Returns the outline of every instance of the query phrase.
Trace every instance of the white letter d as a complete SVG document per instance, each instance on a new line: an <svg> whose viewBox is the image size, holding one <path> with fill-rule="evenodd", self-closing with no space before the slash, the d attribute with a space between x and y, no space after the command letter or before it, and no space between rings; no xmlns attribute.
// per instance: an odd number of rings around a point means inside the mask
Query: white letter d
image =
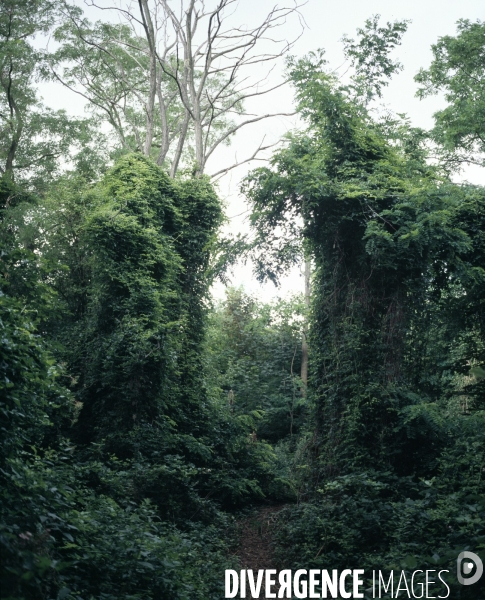
<svg viewBox="0 0 485 600"><path fill-rule="evenodd" d="M225 599L233 598L237 595L239 586L239 582L238 573L234 570L229 569L225 571ZM232 586L232 590L230 589Z"/></svg>

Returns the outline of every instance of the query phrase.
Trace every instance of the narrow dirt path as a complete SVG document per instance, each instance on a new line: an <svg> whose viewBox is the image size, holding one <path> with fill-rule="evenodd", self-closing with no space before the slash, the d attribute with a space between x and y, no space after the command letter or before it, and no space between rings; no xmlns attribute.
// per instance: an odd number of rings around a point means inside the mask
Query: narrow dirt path
<svg viewBox="0 0 485 600"><path fill-rule="evenodd" d="M239 546L235 554L240 558L240 569L252 569L255 579L259 570L272 569L276 569L274 562L272 548L272 536L277 519L278 513L283 509L285 505L280 505L260 508L253 513L241 522L241 528L242 528ZM265 580L263 579L259 599L265 599ZM247 585L246 597L251 598L250 592Z"/></svg>

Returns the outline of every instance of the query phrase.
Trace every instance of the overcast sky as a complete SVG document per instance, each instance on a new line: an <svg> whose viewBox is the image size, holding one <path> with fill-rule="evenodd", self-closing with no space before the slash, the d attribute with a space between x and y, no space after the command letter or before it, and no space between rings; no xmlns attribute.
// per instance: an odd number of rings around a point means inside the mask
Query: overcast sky
<svg viewBox="0 0 485 600"><path fill-rule="evenodd" d="M458 19L485 20L485 3L481 0L408 0L404 2L396 0L310 0L300 9L306 24L303 34L293 48L292 54L300 56L318 48L324 48L330 65L337 69L344 60L341 39L344 34L354 37L358 27L362 27L366 19L376 14L381 15L381 22L406 19L411 20L401 46L393 54L404 65L404 70L395 77L385 92L384 102L394 113L407 113L414 125L426 128L432 127L432 114L444 105L442 98L430 98L420 102L415 96L416 86L413 78L420 68L429 66L432 57L431 46L441 36L455 34ZM214 158L207 171L213 172L233 159L236 154L239 159L248 156L265 135L265 143L275 141L288 130L299 125L294 118L278 117L261 122L237 136L231 148L226 148ZM244 215L234 217L246 210L244 199L237 195L238 182L247 171L247 167L241 167L220 182L219 190L226 203L232 231L245 231ZM291 274L278 291L271 285L261 286L251 278L250 267L240 267L233 282L266 299L278 294L302 290L302 279L297 272ZM240 24L256 24L274 5L276 0L241 0L232 18ZM46 103L54 108L64 108L73 113L82 113L83 103L68 92L52 85L43 87L42 92ZM292 108L292 93L290 87L280 90L265 100L260 98L255 109L261 112L290 112ZM281 29L280 36L289 40L299 32L300 23L295 19ZM485 183L485 169L476 168L467 171L463 176L475 183ZM98 12L91 8L86 10L92 19L106 16L106 11ZM222 286L216 286L214 292L219 298L223 293ZM110 6L114 0L98 0L98 4ZM278 71L274 73L273 78L280 77L284 66L282 62ZM84 6L82 0L77 0L78 4Z"/></svg>

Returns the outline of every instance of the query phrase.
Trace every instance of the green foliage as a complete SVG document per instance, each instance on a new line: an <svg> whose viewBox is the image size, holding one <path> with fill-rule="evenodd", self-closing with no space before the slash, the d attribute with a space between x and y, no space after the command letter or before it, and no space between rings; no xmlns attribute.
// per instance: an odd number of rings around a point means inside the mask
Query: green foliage
<svg viewBox="0 0 485 600"><path fill-rule="evenodd" d="M369 102L375 96L382 97L382 88L388 85L388 79L394 74L402 70L402 65L398 62L390 59L389 54L395 47L400 45L402 36L406 32L409 21L396 21L392 23L388 22L385 27L379 27L379 21L380 15L375 15L370 19L365 20L365 29L358 28L357 32L359 37L358 42L344 35L343 41L345 54L355 71L352 85L357 101Z"/></svg>
<svg viewBox="0 0 485 600"><path fill-rule="evenodd" d="M274 453L268 444L251 439L258 411L238 416L205 392L202 349L206 319L204 303L210 282L206 278L214 235L221 220L220 203L206 179L173 181L158 167L140 155L129 155L120 160L98 185L91 186L82 175L67 175L58 181L45 201L13 207L9 200L17 189L10 181L5 184L2 267L4 287L14 296L0 295L2 332L1 360L2 376L2 507L1 511L2 591L10 598L92 597L101 598L214 598L223 596L221 572L230 564L222 537L230 523L218 506L232 507L272 492ZM29 322L30 314L43 335ZM54 357L44 348L50 343Z"/></svg>
<svg viewBox="0 0 485 600"><path fill-rule="evenodd" d="M83 404L78 426L85 440L100 438L110 434L123 437L137 423L160 419L160 389L168 375L171 349L165 340L169 328L177 328L170 304L175 302L173 286L176 272L180 267L180 260L175 254L169 234L173 232L177 215L173 206L168 178L144 159L131 157L119 164L107 177L101 192L106 200L88 216L83 228L84 245L89 255L90 276L85 318L78 323L78 355L75 359L80 366L78 398Z"/></svg>
<svg viewBox="0 0 485 600"><path fill-rule="evenodd" d="M57 403L66 402L66 397L62 397L56 383L56 368L53 361L44 351L32 324L26 314L22 314L22 307L19 302L0 291L0 326L1 330L0 347L0 389L1 393L0 412L1 417L2 445L0 452L0 468L5 468L6 459L14 457L34 443L39 443L45 435L45 431L51 424L47 415Z"/></svg>
<svg viewBox="0 0 485 600"><path fill-rule="evenodd" d="M232 565L225 558L226 550L221 534L231 523L220 519L215 525L202 528L195 525L185 533L181 533L173 525L161 522L149 500L137 503L124 499L121 504L106 495L96 494L82 483L89 468L78 463L72 446L65 445L59 453L49 452L44 457L29 455L11 461L4 483L1 517L0 542L2 549L2 598L102 598L107 600L121 598L158 598L167 596L178 599L219 597L223 595L220 572Z"/></svg>
<svg viewBox="0 0 485 600"><path fill-rule="evenodd" d="M5 0L0 7L0 127L2 134L0 141L0 174L28 185L32 189L45 192L47 185L61 171L60 159L72 159L73 163L92 175L98 172L103 161L102 136L91 120L70 118L64 110L52 110L42 104L34 83L40 76L40 67L43 57L42 52L36 49L33 40L36 34L47 34L51 28L57 13L58 3L53 1L27 0ZM96 145L91 144L94 138L98 141ZM88 167L87 154L91 160Z"/></svg>
<svg viewBox="0 0 485 600"><path fill-rule="evenodd" d="M72 389L81 408L74 428L76 440L91 459L109 461L112 454L124 462L110 464L110 469L126 473L133 499L152 498L163 515L173 515L181 502L199 518L206 518L214 509L201 498L215 495L220 502L234 504L253 494L262 495L259 482L267 470L264 446L252 448L247 442L250 426L233 418L225 407L213 404L207 396L204 385L201 354L205 324L204 300L210 283L206 276L214 234L222 218L219 201L205 178L171 181L162 170L140 155L130 155L122 158L95 189L73 190L71 184L59 188L62 200L53 211L53 220L69 226L69 233L54 227L54 237L44 242L46 259L56 265L54 286L62 297L57 306L71 313L61 326L52 319L46 323L58 342L58 354L68 365ZM119 493L116 475L108 478L96 469L92 472L92 485L97 489L109 489L116 498ZM54 244L63 251L51 251Z"/></svg>
<svg viewBox="0 0 485 600"><path fill-rule="evenodd" d="M279 301L271 305L262 305L239 289L229 289L225 301L213 312L209 325L206 350L207 360L206 371L212 394L228 405L231 412L237 415L247 414L253 411L262 411L262 417L255 426L255 434L274 443L290 434L296 434L302 422L304 402L300 392L301 383L299 376L301 365L301 331L303 324L303 303L296 299L292 301Z"/></svg>
<svg viewBox="0 0 485 600"><path fill-rule="evenodd" d="M305 501L288 511L278 534L280 564L287 568L357 568L391 570L440 567L455 570L458 552L467 548L484 555L483 507L483 381L478 377L483 366L483 204L481 188L453 184L436 168L427 165L421 132L407 128L405 123L376 123L365 109L366 98L355 98L356 88L343 87L333 75L326 73L321 53L290 63L300 114L307 120L307 131L287 137L288 146L273 156L270 168L257 169L247 177L244 188L253 208L251 220L257 236L267 244L261 254L260 272L272 279L294 248L304 248L315 264L311 318L310 417L306 439L305 477L298 482L298 499ZM453 598L479 598L483 588L467 589L453 585Z"/></svg>
<svg viewBox="0 0 485 600"><path fill-rule="evenodd" d="M435 120L434 137L444 150L446 160L459 168L461 162L475 162L483 165L484 139L485 87L484 81L485 47L485 24L479 21L473 22L462 18L457 24L457 36L442 36L432 47L433 61L427 70L421 69L415 79L421 86L417 94L421 98L444 91L448 106L434 114Z"/></svg>
<svg viewBox="0 0 485 600"><path fill-rule="evenodd" d="M418 479L399 477L388 471L362 471L330 479L319 484L313 498L308 502L287 510L277 534L279 562L291 568L362 568L368 573L376 570L412 573L416 569L447 569L453 574L456 568L456 558L462 550L469 549L485 559L485 532L484 528L485 492L483 477L483 413L470 418L445 415L441 422L441 434L447 438L447 448L440 457L435 477ZM483 584L467 587L457 585L452 575L447 579L453 598L473 599L482 597ZM365 585L371 587L371 578Z"/></svg>
<svg viewBox="0 0 485 600"><path fill-rule="evenodd" d="M434 171L385 139L380 130L348 97L345 88L337 87L333 79L318 70L318 64L303 60L295 64L293 72L300 107L311 128L308 135L292 138L288 147L273 157L273 169L259 169L247 179L247 192L254 207L253 224L263 235L289 216L300 215L306 244L316 265L312 331L313 395L318 430L323 444L319 449L323 463L331 473L345 466L391 464L405 470L412 467L405 457L406 435L400 415L403 407L421 401L419 390L410 387L410 378L415 375L416 362L403 363L406 348L419 334L413 321L417 307L426 302L427 283L438 277L450 259L469 250L469 239L453 222L454 212L461 196L458 188L440 181Z"/></svg>

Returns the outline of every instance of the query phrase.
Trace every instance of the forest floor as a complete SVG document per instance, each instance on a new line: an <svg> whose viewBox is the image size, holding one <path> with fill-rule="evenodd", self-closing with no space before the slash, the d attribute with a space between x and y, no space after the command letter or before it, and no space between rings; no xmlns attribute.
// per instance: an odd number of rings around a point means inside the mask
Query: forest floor
<svg viewBox="0 0 485 600"><path fill-rule="evenodd" d="M263 507L255 510L250 515L239 522L241 532L239 540L239 545L234 554L239 558L241 569L252 569L255 581L259 570L272 569L276 569L273 554L273 533L277 524L278 514L286 505L279 505ZM265 580L263 579L259 598L263 599L266 597L264 592L265 588ZM246 584L246 597L251 597L248 584ZM277 575L272 578L277 580ZM278 589L278 586L272 589Z"/></svg>

